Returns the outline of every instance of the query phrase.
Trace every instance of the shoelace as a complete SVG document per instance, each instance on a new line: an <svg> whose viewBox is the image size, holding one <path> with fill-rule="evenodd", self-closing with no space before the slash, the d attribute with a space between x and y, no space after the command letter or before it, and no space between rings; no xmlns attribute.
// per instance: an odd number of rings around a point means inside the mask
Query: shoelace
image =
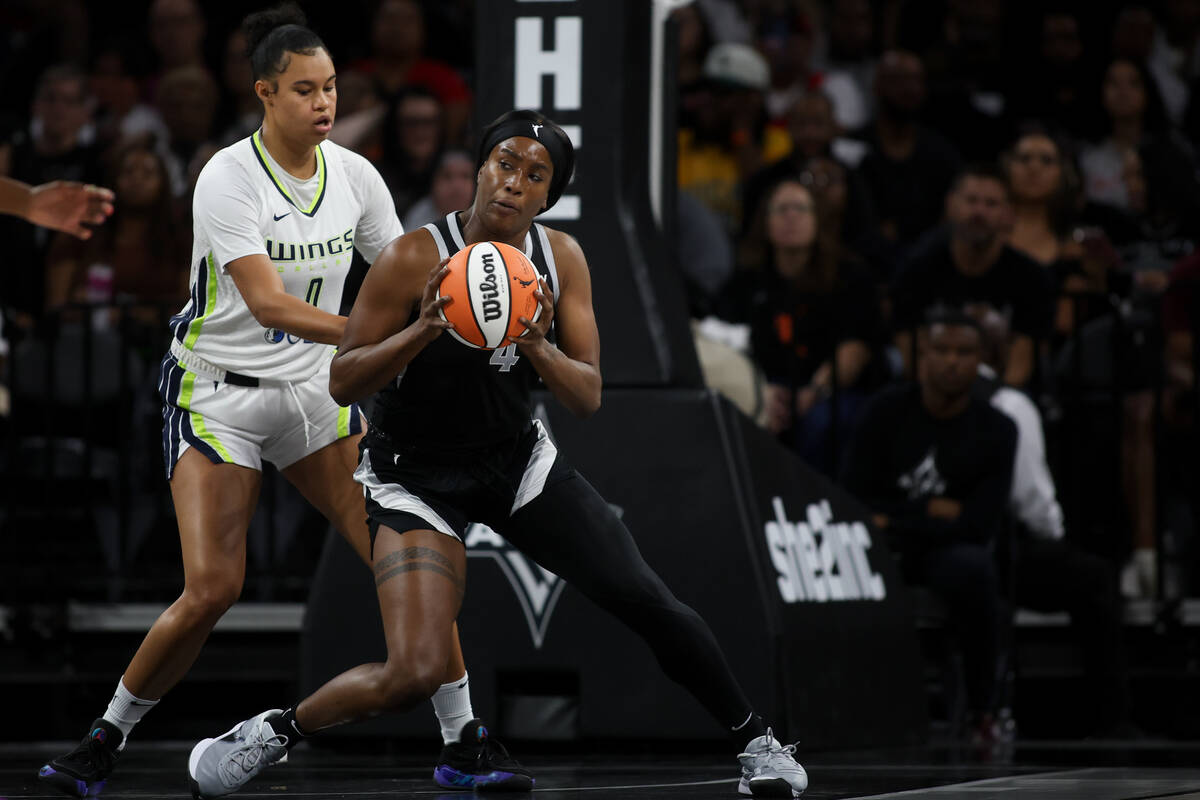
<svg viewBox="0 0 1200 800"><path fill-rule="evenodd" d="M760 759L755 769L756 773L768 769L781 770L791 770L798 766L798 762L795 761L794 754L796 750L796 744L789 744L776 747L772 746L760 754Z"/></svg>
<svg viewBox="0 0 1200 800"><path fill-rule="evenodd" d="M796 751L796 743L785 745L777 744L770 744L775 741L771 728L767 728L766 734L768 741L767 749L756 754L759 760L758 767L759 769L771 763L776 759L781 757L795 762L794 755Z"/></svg>
<svg viewBox="0 0 1200 800"><path fill-rule="evenodd" d="M479 765L488 767L515 763L503 744L488 737L480 742L480 752L476 760Z"/></svg>
<svg viewBox="0 0 1200 800"><path fill-rule="evenodd" d="M270 746L285 747L288 741L287 736L274 733L269 737L263 738L259 729L254 738L248 739L245 744L222 757L218 765L218 774L227 787L232 788L241 784L247 774L251 773L262 759L265 749Z"/></svg>

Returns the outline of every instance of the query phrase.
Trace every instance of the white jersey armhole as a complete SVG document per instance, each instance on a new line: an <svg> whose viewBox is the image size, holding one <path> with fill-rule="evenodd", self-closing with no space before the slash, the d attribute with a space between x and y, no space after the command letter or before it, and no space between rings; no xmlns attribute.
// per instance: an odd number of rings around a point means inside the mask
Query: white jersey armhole
<svg viewBox="0 0 1200 800"><path fill-rule="evenodd" d="M560 290L561 286L557 272L555 257L545 229L540 223L535 223L534 226L540 241L546 264L553 282L553 292L556 302L559 298Z"/></svg>
<svg viewBox="0 0 1200 800"><path fill-rule="evenodd" d="M429 223L421 227L430 232L434 240L438 250L439 256L439 260L443 260L449 257L449 253L447 245L441 233L438 229L435 223Z"/></svg>

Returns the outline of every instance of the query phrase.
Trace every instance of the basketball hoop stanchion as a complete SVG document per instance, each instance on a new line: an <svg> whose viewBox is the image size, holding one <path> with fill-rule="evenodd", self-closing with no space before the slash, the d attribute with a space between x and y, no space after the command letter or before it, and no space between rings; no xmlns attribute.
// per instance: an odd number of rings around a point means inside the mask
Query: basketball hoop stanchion
<svg viewBox="0 0 1200 800"><path fill-rule="evenodd" d="M662 173L674 154L662 155L663 143L675 135L664 130L661 117L671 111L661 75L671 68L654 47L664 48L661 23L666 8L643 0L578 0L568 3L535 3L501 0L476 5L476 63L488 67L478 70L474 116L483 125L513 108L537 110L559 124L573 141L576 159L574 177L555 206L535 220L568 233L582 243L591 266L594 302L601 339L606 386L702 386L702 377L691 339L684 289L675 267L671 245L656 221L656 203L669 223L674 206L662 189L671 183Z"/></svg>

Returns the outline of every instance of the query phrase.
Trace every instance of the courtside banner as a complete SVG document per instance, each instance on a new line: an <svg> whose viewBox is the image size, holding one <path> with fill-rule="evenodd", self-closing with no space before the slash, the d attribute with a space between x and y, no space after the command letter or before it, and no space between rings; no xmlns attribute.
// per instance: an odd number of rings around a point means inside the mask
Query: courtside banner
<svg viewBox="0 0 1200 800"><path fill-rule="evenodd" d="M650 151L675 136L672 107L661 98L651 104L652 4L649 0L490 0L476 4L475 126L480 128L511 108L538 110L562 126L574 144L577 158L574 179L555 206L536 220L577 238L590 265L595 308L605 360L607 386L702 385L691 337L683 288L668 239L657 226L650 204ZM663 192L674 190L674 165L659 180ZM672 198L664 198L663 209L674 209ZM652 129L651 118L670 120ZM666 79L657 82L663 92Z"/></svg>
<svg viewBox="0 0 1200 800"><path fill-rule="evenodd" d="M747 532L780 634L777 666L784 680L787 717L804 741L859 745L917 741L925 735L927 713L920 651L913 619L912 598L881 533L872 527L867 510L847 493L812 468L724 400L721 415L728 421L746 502Z"/></svg>

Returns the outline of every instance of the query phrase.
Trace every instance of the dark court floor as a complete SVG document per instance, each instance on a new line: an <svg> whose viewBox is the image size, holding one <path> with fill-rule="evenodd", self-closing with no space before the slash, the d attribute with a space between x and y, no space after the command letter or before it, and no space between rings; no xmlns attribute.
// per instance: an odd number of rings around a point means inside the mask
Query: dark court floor
<svg viewBox="0 0 1200 800"><path fill-rule="evenodd" d="M811 777L806 799L881 800L885 798L1003 800L1200 800L1200 743L1141 741L1098 744L1063 742L1019 742L1013 753L986 755L939 747L899 750L799 754ZM709 754L541 754L522 747L523 760L536 771L537 788L527 796L536 800L688 798L699 800L736 797L736 765ZM430 781L431 762L426 754L371 754L310 748L294 752L289 763L271 768L234 797L245 798L463 798L463 793L446 793ZM102 796L109 799L190 798L186 776L187 743L141 744L124 755L118 769ZM66 743L8 744L0 745L0 800L55 796L40 789L34 776L46 757L62 752Z"/></svg>

